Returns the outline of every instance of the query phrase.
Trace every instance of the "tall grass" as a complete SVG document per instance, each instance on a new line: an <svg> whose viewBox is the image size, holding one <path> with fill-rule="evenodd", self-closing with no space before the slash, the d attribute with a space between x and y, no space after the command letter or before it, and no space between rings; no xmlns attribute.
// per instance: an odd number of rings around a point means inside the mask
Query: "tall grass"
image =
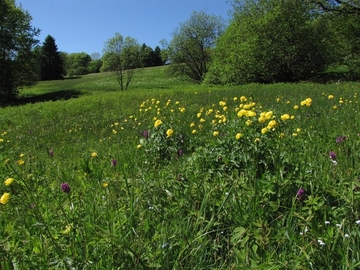
<svg viewBox="0 0 360 270"><path fill-rule="evenodd" d="M29 104L1 109L0 120L0 170L4 182L0 187L0 255L1 269L269 269L356 269L359 265L359 173L357 169L359 161L359 132L357 84L353 83L320 85L308 83L298 84L248 85L236 87L216 87L195 85L164 76L164 68L143 70L129 92L110 91L113 78L105 74L86 76L78 79L44 83L22 92L23 97L63 90L74 90L82 93L78 98Z"/></svg>

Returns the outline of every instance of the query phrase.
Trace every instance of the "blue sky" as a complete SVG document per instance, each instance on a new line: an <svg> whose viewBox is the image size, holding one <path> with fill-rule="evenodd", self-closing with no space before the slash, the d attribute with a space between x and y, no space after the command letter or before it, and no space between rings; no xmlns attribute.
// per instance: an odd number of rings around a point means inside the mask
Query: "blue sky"
<svg viewBox="0 0 360 270"><path fill-rule="evenodd" d="M141 44L145 43L154 49L156 46L160 46L159 42L162 38L170 41L172 37L172 33L179 24L186 21L191 15L192 11L203 11L209 14L221 16L227 21L229 18L229 12L232 9L227 0L104 0L100 1L90 0L64 0L60 1L52 0L16 0L17 5L21 4L23 9L28 11L33 18L32 22L32 26L42 29L39 38L41 44L44 41L46 36L50 35L54 37L59 51L70 53L79 52L85 52L90 55L94 52L102 53L105 41L113 37L117 31L125 37L128 36L135 38Z"/></svg>

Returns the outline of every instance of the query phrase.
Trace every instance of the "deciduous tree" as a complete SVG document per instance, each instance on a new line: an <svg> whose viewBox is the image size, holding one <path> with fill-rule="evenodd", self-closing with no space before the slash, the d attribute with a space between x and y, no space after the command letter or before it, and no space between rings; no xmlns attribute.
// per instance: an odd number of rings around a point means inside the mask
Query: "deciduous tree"
<svg viewBox="0 0 360 270"><path fill-rule="evenodd" d="M23 10L21 7L17 7L14 0L0 0L0 103L5 103L11 99L17 97L19 87L33 84L38 80L36 67L36 58L32 48L39 42L36 38L40 33L39 29L32 27L31 22L32 18L28 12Z"/></svg>
<svg viewBox="0 0 360 270"><path fill-rule="evenodd" d="M204 12L193 12L188 20L180 24L180 25L173 33L173 38L170 43L168 49L168 54L171 70L176 74L182 74L193 80L200 82L203 80L211 62L211 52L215 45L215 43L218 38L223 32L225 28L225 25L221 16L208 15Z"/></svg>
<svg viewBox="0 0 360 270"><path fill-rule="evenodd" d="M116 77L120 87L121 91L127 90L129 85L132 81L134 70L135 68L139 67L140 50L140 46L136 39L129 37L123 38L122 34L116 33L114 37L109 39L105 44L103 51L104 52L103 59L103 65L102 70L108 70L113 71Z"/></svg>

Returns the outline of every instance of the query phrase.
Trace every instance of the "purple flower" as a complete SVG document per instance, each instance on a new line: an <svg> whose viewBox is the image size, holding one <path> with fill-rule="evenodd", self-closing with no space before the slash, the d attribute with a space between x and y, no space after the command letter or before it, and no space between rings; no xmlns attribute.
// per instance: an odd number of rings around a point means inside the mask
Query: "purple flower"
<svg viewBox="0 0 360 270"><path fill-rule="evenodd" d="M332 151L329 152L329 157L331 160L335 160L336 158L336 153Z"/></svg>
<svg viewBox="0 0 360 270"><path fill-rule="evenodd" d="M303 200L305 197L305 190L302 188L300 188L297 192L296 196L299 201Z"/></svg>
<svg viewBox="0 0 360 270"><path fill-rule="evenodd" d="M114 167L117 165L117 160L116 159L112 159L111 162L111 166Z"/></svg>
<svg viewBox="0 0 360 270"><path fill-rule="evenodd" d="M68 193L69 193L71 189L70 190L70 185L68 183L64 182L61 184L61 188L63 192Z"/></svg>
<svg viewBox="0 0 360 270"><path fill-rule="evenodd" d="M50 150L49 152L49 156L52 157L53 157L54 154L53 150Z"/></svg>
<svg viewBox="0 0 360 270"><path fill-rule="evenodd" d="M142 136L147 139L149 138L149 131L145 130L142 132Z"/></svg>
<svg viewBox="0 0 360 270"><path fill-rule="evenodd" d="M178 150L178 155L180 156L184 154L184 151L181 149Z"/></svg>
<svg viewBox="0 0 360 270"><path fill-rule="evenodd" d="M336 138L336 143L340 143L346 140L348 138L345 136L338 136L340 137Z"/></svg>

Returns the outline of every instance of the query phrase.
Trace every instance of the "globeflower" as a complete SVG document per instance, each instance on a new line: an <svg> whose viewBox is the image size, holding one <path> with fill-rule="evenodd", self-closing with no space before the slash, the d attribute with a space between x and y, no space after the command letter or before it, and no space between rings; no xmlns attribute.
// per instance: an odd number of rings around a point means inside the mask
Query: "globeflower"
<svg viewBox="0 0 360 270"><path fill-rule="evenodd" d="M305 100L301 102L301 106L305 106L310 107L312 104L312 99L310 98L309 98L305 99Z"/></svg>
<svg viewBox="0 0 360 270"><path fill-rule="evenodd" d="M237 133L235 137L237 141L238 140L243 136L243 134L239 133Z"/></svg>
<svg viewBox="0 0 360 270"><path fill-rule="evenodd" d="M10 195L10 193L4 193L0 198L0 203L5 205L6 204L8 203Z"/></svg>
<svg viewBox="0 0 360 270"><path fill-rule="evenodd" d="M330 100L334 98L334 96L333 95L329 95L328 98Z"/></svg>
<svg viewBox="0 0 360 270"><path fill-rule="evenodd" d="M213 134L213 136L218 136L219 135L219 131L214 131Z"/></svg>
<svg viewBox="0 0 360 270"><path fill-rule="evenodd" d="M289 114L284 114L281 116L281 120L285 121L289 119L290 119L290 118Z"/></svg>
<svg viewBox="0 0 360 270"><path fill-rule="evenodd" d="M162 121L159 119L155 121L154 126L156 128L162 124Z"/></svg>
<svg viewBox="0 0 360 270"><path fill-rule="evenodd" d="M91 155L91 157L97 157L97 153L95 152L94 151Z"/></svg>
<svg viewBox="0 0 360 270"><path fill-rule="evenodd" d="M173 134L173 130L172 129L168 129L166 132L167 137L169 137Z"/></svg>
<svg viewBox="0 0 360 270"><path fill-rule="evenodd" d="M12 178L7 178L4 182L5 186L9 186L13 183L14 179Z"/></svg>

